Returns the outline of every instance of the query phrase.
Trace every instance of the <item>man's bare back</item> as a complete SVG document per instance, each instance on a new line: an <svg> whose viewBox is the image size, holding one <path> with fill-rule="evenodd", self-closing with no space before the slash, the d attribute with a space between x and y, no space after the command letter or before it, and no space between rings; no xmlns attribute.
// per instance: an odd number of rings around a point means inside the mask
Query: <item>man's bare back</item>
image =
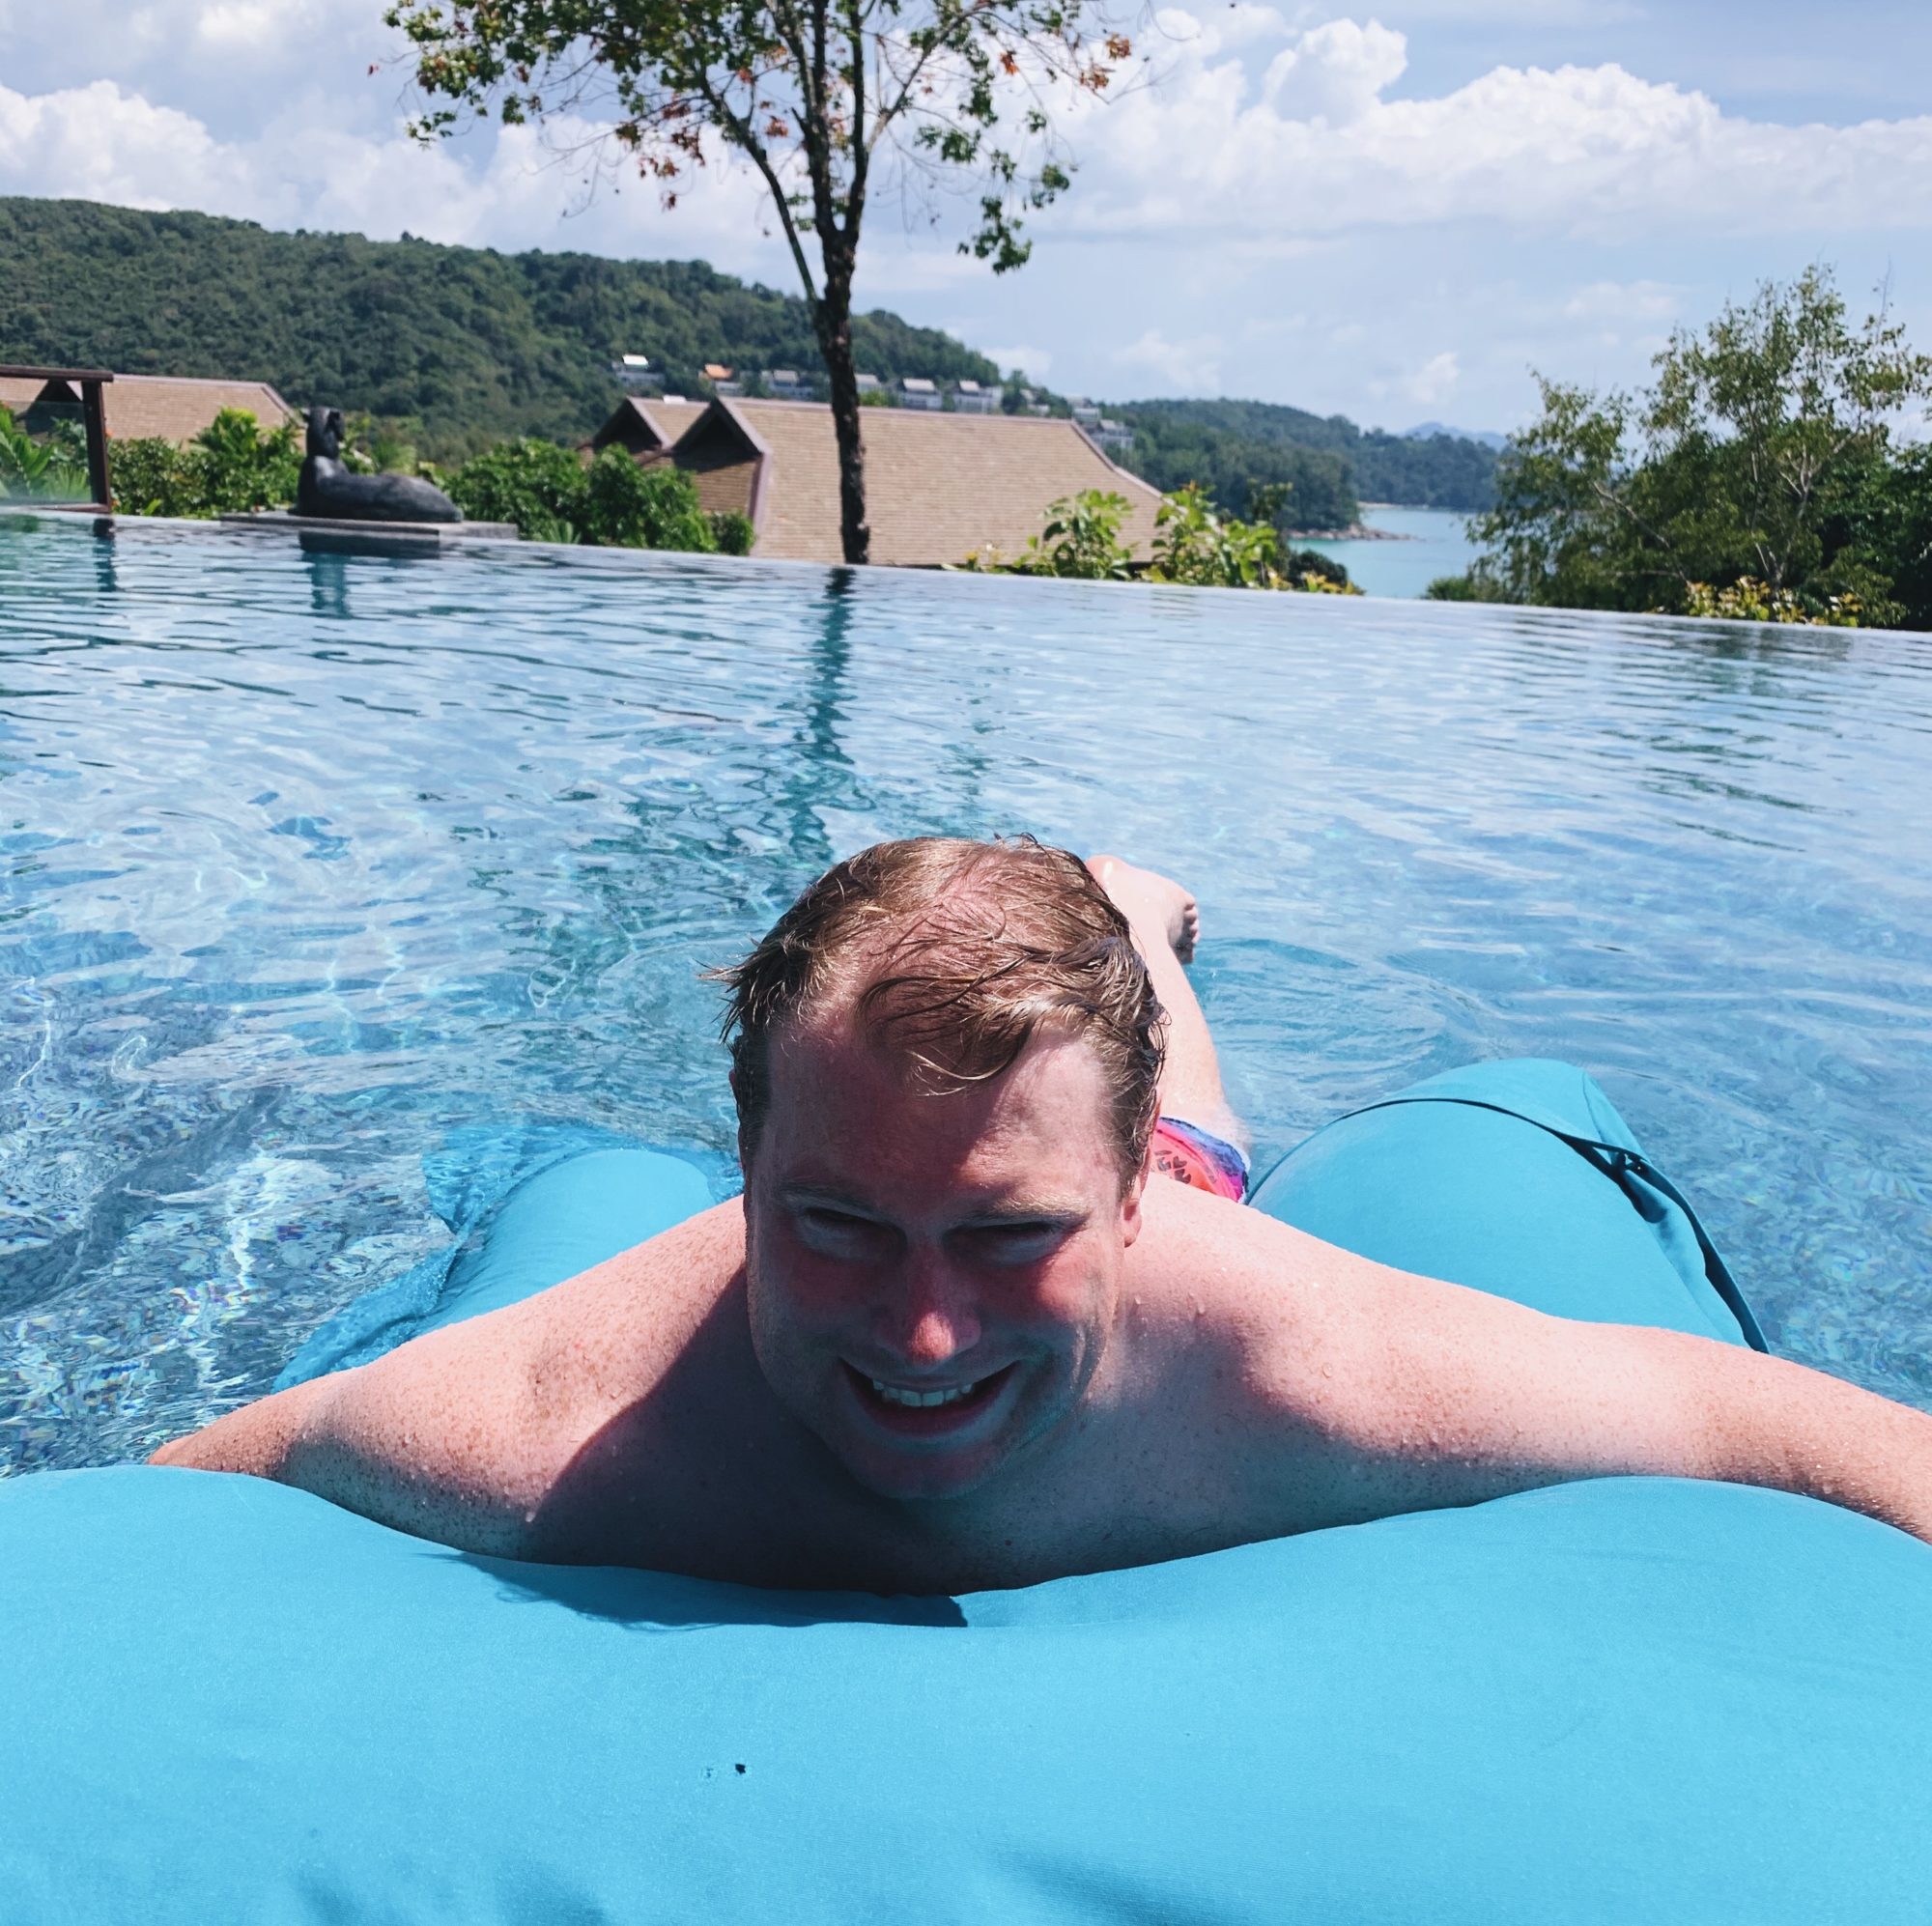
<svg viewBox="0 0 1932 1926"><path fill-rule="evenodd" d="M1797 1366L1665 1331L1560 1321L1472 1290L1387 1270L1230 1202L1120 1165L1122 1056L1067 1025L1039 1023L997 1074L931 1078L868 1015L859 993L879 972L870 951L864 971L771 1030L749 1099L738 1059L747 1194L522 1304L421 1338L376 1363L267 1399L156 1455L157 1461L277 1477L404 1529L478 1551L536 1560L630 1564L759 1584L928 1593L1015 1585L1598 1475L1643 1472L1732 1479L1829 1496L1932 1537L1932 1421ZM1200 1021L1176 953L1191 935L1191 900L1163 880L1129 870L1111 879L1181 1038ZM1220 1096L1210 1054L1182 1064L1196 1112Z"/></svg>

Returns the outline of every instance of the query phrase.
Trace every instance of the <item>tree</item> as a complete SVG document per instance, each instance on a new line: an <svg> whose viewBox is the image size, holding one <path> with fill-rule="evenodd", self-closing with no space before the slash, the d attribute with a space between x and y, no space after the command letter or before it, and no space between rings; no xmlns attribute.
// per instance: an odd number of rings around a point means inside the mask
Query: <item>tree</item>
<svg viewBox="0 0 1932 1926"><path fill-rule="evenodd" d="M1498 467L1496 507L1471 524L1484 552L1473 574L1480 592L1499 599L1572 607L1683 611L1705 603L1696 591L1749 581L1821 614L1832 598L1851 596L1882 620L1894 617L1888 555L1865 540L1875 526L1911 518L1879 484L1892 461L1888 418L1932 392L1932 359L1914 352L1882 307L1854 329L1828 269L1811 268L1790 284L1764 283L1747 302L1728 304L1699 336L1681 330L1654 359L1655 381L1644 394L1597 393L1541 378L1543 416L1510 442Z"/></svg>
<svg viewBox="0 0 1932 1926"><path fill-rule="evenodd" d="M851 342L852 286L865 215L876 183L895 171L900 186L974 184L978 224L960 247L1007 272L1029 258L1023 219L1070 184L1045 104L1057 91L1101 93L1132 47L1106 20L1102 0L394 0L385 18L411 39L418 84L442 101L414 125L419 138L434 138L492 107L507 125L612 109L611 139L672 206L684 182L707 161L707 131L748 159L763 181L801 281L827 375L838 451L842 548L849 563L868 556L860 402Z"/></svg>

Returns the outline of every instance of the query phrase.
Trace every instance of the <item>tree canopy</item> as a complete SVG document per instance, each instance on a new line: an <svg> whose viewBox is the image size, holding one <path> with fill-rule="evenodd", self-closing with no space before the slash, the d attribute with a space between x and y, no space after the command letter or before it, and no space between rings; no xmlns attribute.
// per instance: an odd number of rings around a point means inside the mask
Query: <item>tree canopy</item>
<svg viewBox="0 0 1932 1926"><path fill-rule="evenodd" d="M1496 506L1472 528L1483 550L1469 587L1496 599L1570 607L1673 612L1764 612L1764 619L1860 619L1931 625L1932 464L1923 450L1895 448L1890 425L1911 404L1932 397L1932 359L1913 350L1883 307L1854 326L1828 269L1812 268L1790 283L1765 282L1748 300L1728 304L1702 332L1679 331L1654 360L1654 380L1642 393L1602 393L1542 378L1543 415L1509 442L1498 467Z"/></svg>
<svg viewBox="0 0 1932 1926"><path fill-rule="evenodd" d="M1048 108L1058 96L1102 93L1132 50L1128 39L1108 27L1105 0L393 0L384 17L412 42L416 81L435 103L414 126L425 139L450 132L469 115L494 113L505 123L565 123L580 159L628 158L672 207L687 181L721 152L741 156L759 176L795 266L827 373L838 451L842 545L848 563L868 558L860 407L851 326L852 284L867 208L878 187L971 192L978 210L960 248L1008 272L1029 258L1024 219L1070 184Z"/></svg>

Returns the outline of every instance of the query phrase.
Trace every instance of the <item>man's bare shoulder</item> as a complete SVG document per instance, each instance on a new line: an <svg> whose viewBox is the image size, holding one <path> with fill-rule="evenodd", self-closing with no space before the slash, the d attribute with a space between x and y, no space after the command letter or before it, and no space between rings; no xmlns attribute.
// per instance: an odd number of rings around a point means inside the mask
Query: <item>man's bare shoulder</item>
<svg viewBox="0 0 1932 1926"><path fill-rule="evenodd" d="M1142 1317L1194 1324L1203 1336L1263 1350L1308 1337L1314 1330L1354 1320L1361 1309L1363 1284L1377 1274L1397 1275L1255 1209L1181 1184L1158 1178L1147 1185L1141 1233L1127 1255L1127 1289Z"/></svg>
<svg viewBox="0 0 1932 1926"><path fill-rule="evenodd" d="M1516 1352L1540 1356L1551 1320L1482 1292L1391 1268L1324 1241L1258 1210L1177 1184L1150 1184L1143 1234L1129 1253L1128 1282L1152 1358L1192 1353L1220 1388L1208 1402L1240 1418L1260 1455L1290 1439L1347 1438L1365 1448L1401 1450L1431 1431L1472 1374L1491 1382Z"/></svg>
<svg viewBox="0 0 1932 1926"><path fill-rule="evenodd" d="M693 1349L696 1334L717 1324L742 1280L743 1218L736 1201L709 1210L528 1299L424 1335L364 1366L260 1401L156 1453L154 1461L192 1468L246 1472L296 1484L388 1523L474 1549L516 1553L563 1472L619 1414L647 1402Z"/></svg>
<svg viewBox="0 0 1932 1926"><path fill-rule="evenodd" d="M745 1240L742 1203L732 1198L518 1305L467 1326L485 1346L508 1345L530 1400L532 1419L552 1421L589 1417L631 1402L663 1378L724 1302L742 1291ZM501 1317L500 1332L488 1328Z"/></svg>

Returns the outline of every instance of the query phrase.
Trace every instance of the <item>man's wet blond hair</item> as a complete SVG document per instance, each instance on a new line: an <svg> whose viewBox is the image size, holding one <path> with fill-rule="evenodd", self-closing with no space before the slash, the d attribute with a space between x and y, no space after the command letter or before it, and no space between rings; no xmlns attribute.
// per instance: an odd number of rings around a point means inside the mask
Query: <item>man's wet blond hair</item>
<svg viewBox="0 0 1932 1926"><path fill-rule="evenodd" d="M929 836L877 844L833 866L810 885L739 965L715 974L727 992L723 1033L731 1052L742 1147L753 1150L769 1103L772 1037L851 1006L864 1030L937 1093L996 1078L1011 1066L1037 1034L1079 1037L1094 1051L1106 1080L1123 1183L1139 1173L1156 1115L1163 1056L1162 1012L1126 921L1077 855L1021 836L989 842Z"/></svg>

